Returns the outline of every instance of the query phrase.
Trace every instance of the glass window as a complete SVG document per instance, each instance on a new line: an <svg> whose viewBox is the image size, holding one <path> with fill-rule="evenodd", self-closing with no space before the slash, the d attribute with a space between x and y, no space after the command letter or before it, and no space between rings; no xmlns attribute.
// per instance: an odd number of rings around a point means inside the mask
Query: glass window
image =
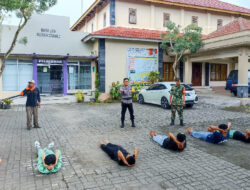
<svg viewBox="0 0 250 190"><path fill-rule="evenodd" d="M132 24L136 24L137 22L137 20L136 9L130 8L129 11L129 23Z"/></svg>
<svg viewBox="0 0 250 190"><path fill-rule="evenodd" d="M221 29L223 26L223 20L222 19L218 19L217 22L217 30Z"/></svg>
<svg viewBox="0 0 250 190"><path fill-rule="evenodd" d="M198 16L192 16L192 24L196 25L197 27L198 25Z"/></svg>
<svg viewBox="0 0 250 190"><path fill-rule="evenodd" d="M227 78L227 65L225 64L211 64L210 79L212 81L225 81Z"/></svg>
<svg viewBox="0 0 250 190"><path fill-rule="evenodd" d="M166 27L167 27L167 22L170 21L170 14L167 13L163 13L163 26Z"/></svg>
<svg viewBox="0 0 250 190"><path fill-rule="evenodd" d="M78 62L74 63L69 63L68 66L68 88L69 90L73 90L78 89L79 77L79 66Z"/></svg>
<svg viewBox="0 0 250 190"><path fill-rule="evenodd" d="M106 27L106 13L104 13L103 20L103 27Z"/></svg>
<svg viewBox="0 0 250 190"><path fill-rule="evenodd" d="M80 62L80 66L79 81L79 89L91 89L92 87L91 82L92 84L91 77L92 79L91 74L91 63L89 62Z"/></svg>
<svg viewBox="0 0 250 190"><path fill-rule="evenodd" d="M19 60L18 68L19 72L19 89L20 91L24 89L25 88L26 88L28 81L32 80L33 78L33 67L32 62L31 60L27 61L23 60Z"/></svg>
<svg viewBox="0 0 250 190"><path fill-rule="evenodd" d="M18 82L17 84L18 79L18 75L17 60L7 60L6 63L6 65L3 73L2 80L3 91L18 91Z"/></svg>
<svg viewBox="0 0 250 190"><path fill-rule="evenodd" d="M20 91L24 89L27 85L28 81L32 80L33 76L33 68L32 61L18 60L20 61L14 60L7 60L5 69L3 73L2 81L3 91Z"/></svg>

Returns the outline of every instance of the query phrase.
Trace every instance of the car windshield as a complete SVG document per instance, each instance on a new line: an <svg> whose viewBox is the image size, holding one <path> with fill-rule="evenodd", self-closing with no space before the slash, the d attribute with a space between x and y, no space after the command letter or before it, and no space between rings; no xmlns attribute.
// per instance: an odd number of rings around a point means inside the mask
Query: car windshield
<svg viewBox="0 0 250 190"><path fill-rule="evenodd" d="M185 84L181 84L185 87L185 90L189 90L190 91L194 89L189 85ZM171 84L171 88L173 86L175 86L175 84Z"/></svg>
<svg viewBox="0 0 250 190"><path fill-rule="evenodd" d="M232 70L234 71L231 71L228 77L229 78L237 78L238 74L238 71L236 70Z"/></svg>

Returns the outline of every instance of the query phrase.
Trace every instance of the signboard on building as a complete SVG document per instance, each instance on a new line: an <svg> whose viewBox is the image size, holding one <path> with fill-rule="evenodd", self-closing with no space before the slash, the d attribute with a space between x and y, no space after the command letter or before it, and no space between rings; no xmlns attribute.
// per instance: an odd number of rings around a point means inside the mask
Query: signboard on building
<svg viewBox="0 0 250 190"><path fill-rule="evenodd" d="M127 52L127 76L130 80L132 83L136 83L141 82L139 83L144 83L148 82L148 74L152 71L158 71L158 49L135 48L134 48L129 48Z"/></svg>

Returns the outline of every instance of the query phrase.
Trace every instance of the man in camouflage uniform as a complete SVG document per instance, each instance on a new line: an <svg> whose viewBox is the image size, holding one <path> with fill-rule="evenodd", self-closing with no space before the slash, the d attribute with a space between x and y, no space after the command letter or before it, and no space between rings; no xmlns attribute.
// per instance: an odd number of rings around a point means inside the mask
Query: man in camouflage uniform
<svg viewBox="0 0 250 190"><path fill-rule="evenodd" d="M176 81L176 85L172 87L171 91L170 92L170 102L172 115L171 116L171 126L175 125L175 122L176 110L178 113L180 121L180 125L183 126L184 126L183 119L183 106L185 106L185 88L182 84L181 86L181 82L179 78L176 78L175 81Z"/></svg>

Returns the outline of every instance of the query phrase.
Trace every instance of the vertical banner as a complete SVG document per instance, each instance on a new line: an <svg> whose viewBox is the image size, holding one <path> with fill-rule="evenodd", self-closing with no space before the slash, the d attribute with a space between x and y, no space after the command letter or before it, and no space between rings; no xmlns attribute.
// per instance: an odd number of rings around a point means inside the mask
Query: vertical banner
<svg viewBox="0 0 250 190"><path fill-rule="evenodd" d="M152 71L158 71L158 49L135 48L134 48L128 48L127 53L127 76L130 80L132 84L135 83L147 83L148 81L148 74Z"/></svg>

